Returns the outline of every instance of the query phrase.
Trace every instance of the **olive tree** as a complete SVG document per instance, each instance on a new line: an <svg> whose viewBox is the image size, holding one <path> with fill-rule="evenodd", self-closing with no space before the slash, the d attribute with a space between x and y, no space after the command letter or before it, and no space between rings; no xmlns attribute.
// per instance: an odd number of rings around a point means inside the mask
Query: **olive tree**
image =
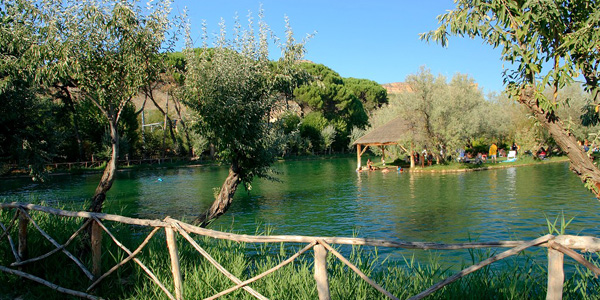
<svg viewBox="0 0 600 300"><path fill-rule="evenodd" d="M10 171L13 165L27 168L33 180L44 178L44 167L56 154L55 146L59 138L54 129L53 115L57 107L44 92L58 67L53 58L55 49L48 39L56 29L55 25L48 21L51 10L47 5L23 0L5 0L0 2L0 104L0 163L0 174Z"/></svg>
<svg viewBox="0 0 600 300"><path fill-rule="evenodd" d="M110 1L92 0L88 1L69 1L61 2L67 8L63 18L56 21L63 22L61 36L65 53L59 58L69 63L67 75L77 88L83 101L89 101L97 107L108 123L110 139L111 155L92 199L90 210L96 212L101 211L107 192L112 186L118 164L120 135L118 129L119 121L125 109L135 95L139 93L141 88L147 84L148 76L156 69L155 64L164 49L171 23L169 19L169 3L165 1L150 3L143 9L132 1Z"/></svg>
<svg viewBox="0 0 600 300"><path fill-rule="evenodd" d="M407 76L406 81L409 87L406 91L393 95L390 100L389 104L374 112L370 120L373 127L378 127L395 118L401 117L405 120L407 133L405 140L399 141L402 149L409 153L422 147L427 147L431 151L438 161L442 161L448 153L472 144L474 140L484 136L491 126L485 120L492 119L493 111L474 81L466 75L460 74L453 76L449 82L442 76L434 76L427 68L421 68L419 72Z"/></svg>
<svg viewBox="0 0 600 300"><path fill-rule="evenodd" d="M221 22L221 33L211 49L206 43L201 51L194 51L190 42L185 50L187 70L183 90L184 103L197 114L197 132L214 145L218 159L229 166L229 173L211 206L197 218L195 223L205 226L227 211L232 202L235 193L240 183L249 188L254 177L270 177L270 165L274 162L279 138L269 120L276 101L276 95L282 92L278 87L287 87L291 85L282 83L281 68L286 65L291 65L290 58L299 59L303 51L303 43L297 43L289 39L283 55L287 62L279 64L279 68L273 68L269 60L268 52L270 30L260 18L258 32L254 32L254 22L250 18L248 29L242 29L237 20L234 35L231 40L227 38L225 24ZM286 51L298 51L293 54Z"/></svg>
<svg viewBox="0 0 600 300"><path fill-rule="evenodd" d="M597 46L600 39L600 3L596 1L580 0L536 1L470 0L457 0L455 9L438 17L440 28L420 35L423 40L440 42L444 46L448 45L448 39L450 35L478 37L493 47L502 49L501 58L510 64L510 69L505 70L504 77L507 92L520 103L544 126L571 161L571 168L597 197L600 197L600 171L592 162L577 142L576 138L566 127L563 121L556 112L558 107L565 104L567 99L561 98L558 91L579 74L583 76L585 89L590 93L590 102L594 105L599 105L600 53ZM549 87L553 92L549 98L544 92Z"/></svg>

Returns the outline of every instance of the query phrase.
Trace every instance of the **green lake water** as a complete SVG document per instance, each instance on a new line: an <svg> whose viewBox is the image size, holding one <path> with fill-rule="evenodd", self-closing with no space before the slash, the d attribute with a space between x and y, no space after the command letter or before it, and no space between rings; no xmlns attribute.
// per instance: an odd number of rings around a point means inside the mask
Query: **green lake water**
<svg viewBox="0 0 600 300"><path fill-rule="evenodd" d="M583 186L577 176L570 172L567 163L559 163L463 173L441 173L354 172L356 161L350 158L291 161L274 164L281 182L256 180L250 193L239 189L230 210L214 224L213 228L231 230L239 233L252 234L267 227L271 228L273 234L285 234L327 236L354 236L395 240L452 243L470 241L525 240L536 238L547 233L546 219L553 220L562 213L568 219L574 218L567 230L568 234L600 236L600 203ZM120 171L107 199L105 212L122 214L135 217L161 219L167 216L190 219L209 206L213 198L213 188L220 186L227 174L226 167L197 167L146 171ZM51 205L83 202L90 198L100 178L100 174L52 176L48 183L34 183L27 179L0 179L0 201L45 202ZM382 250L394 256L406 253L396 250Z"/></svg>

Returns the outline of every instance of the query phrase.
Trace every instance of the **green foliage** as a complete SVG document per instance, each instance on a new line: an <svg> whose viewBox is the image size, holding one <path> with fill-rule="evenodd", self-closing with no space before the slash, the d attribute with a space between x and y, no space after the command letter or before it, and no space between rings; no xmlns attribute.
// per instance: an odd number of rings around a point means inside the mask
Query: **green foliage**
<svg viewBox="0 0 600 300"><path fill-rule="evenodd" d="M438 17L439 29L421 35L422 39L441 42L443 46L447 45L449 35L479 37L495 48L501 49L501 58L511 65L504 73L504 81L507 93L529 108L541 125L548 129L556 141L570 156L573 170L580 176L586 187L597 195L600 170L585 159L581 149L577 148L574 139L570 137L572 119L562 121L557 114L558 108L568 104L569 99L559 97L558 91L574 82L574 78L581 76L585 79L584 87L590 95L588 104L597 107L599 103L600 53L597 48L600 38L600 2L580 0L542 1L462 0L455 2L457 8ZM589 105L583 118L587 124L593 124L595 118L589 115ZM549 88L552 92L546 93Z"/></svg>
<svg viewBox="0 0 600 300"><path fill-rule="evenodd" d="M285 114L281 117L281 118L283 133L285 134L289 134L298 129L301 122L302 121L300 117L296 114L289 112Z"/></svg>
<svg viewBox="0 0 600 300"><path fill-rule="evenodd" d="M186 87L192 94L188 96L186 104L198 113L200 133L215 144L220 159L239 167L243 175L244 180L250 180L255 175L264 175L265 168L270 165L274 157L270 137L270 128L266 119L273 105L273 99L270 95L264 62L225 50L217 49L211 61L205 61L202 57L193 59L199 59L199 66L191 68L186 77ZM193 89L202 90L194 94Z"/></svg>
<svg viewBox="0 0 600 300"><path fill-rule="evenodd" d="M300 125L300 133L301 137L308 139L310 142L309 150L319 151L323 150L323 143L321 135L321 131L327 126L327 119L319 112L311 112L305 116Z"/></svg>
<svg viewBox="0 0 600 300"><path fill-rule="evenodd" d="M465 75L457 74L449 82L442 76L434 76L428 69L422 68L418 73L407 76L406 81L410 86L409 90L395 95L391 98L390 103L373 112L370 121L374 129L400 116L406 123L406 137L398 142L408 151L419 151L424 147L437 154L443 149L446 154L452 154L456 150L471 146L477 140L483 138L489 141L504 137L508 134L501 130L502 123L508 123L506 113L510 111L505 108L487 101L473 80ZM393 158L398 157L402 151L390 149L389 153Z"/></svg>
<svg viewBox="0 0 600 300"><path fill-rule="evenodd" d="M0 36L0 49L2 57L0 73L0 98L6 98L2 121L11 122L0 131L4 143L2 157L11 162L34 167L38 170L52 158L70 161L102 156L105 148L101 143L119 141L122 150L131 154L138 148L137 122L134 107L130 101L146 83L158 81L158 73L166 69L161 63L165 56L161 53L167 49L165 33L172 26L168 18L169 10L167 2L161 1L147 5L144 10L132 1L33 1L9 0L2 2ZM107 133L115 135L105 140ZM12 107L8 103L16 101Z"/></svg>
<svg viewBox="0 0 600 300"><path fill-rule="evenodd" d="M43 88L50 82L46 76L53 66L52 61L45 63L52 54L45 40L48 31L52 29L46 22L47 17L43 8L29 1L13 0L15 1L3 1L0 11L0 68L0 100L2 104L0 110L0 173L10 170L12 164L27 168L33 178L43 178L44 172L44 164L52 159L56 154L56 145L60 137L52 129L56 123L52 117L59 109L43 95Z"/></svg>
<svg viewBox="0 0 600 300"><path fill-rule="evenodd" d="M380 92L383 88L379 85L379 90L372 86L378 84L366 80L350 79L351 84L346 85L345 80L337 73L331 69L321 64L305 63L301 63L302 68L312 76L313 81L307 84L300 86L294 90L294 97L303 112L320 112L327 121L335 127L336 131L336 137L333 143L334 149L345 149L348 142L348 136L353 126L354 127L364 128L368 123L368 117L363 105L357 94L362 96L365 101L382 101Z"/></svg>
<svg viewBox="0 0 600 300"><path fill-rule="evenodd" d="M267 28L262 19L258 22L260 29L257 37L252 30L242 30L236 20L236 36L231 41L226 38L225 25L221 23L221 34L213 49L205 48L199 51L194 51L189 47L185 50L187 70L183 95L185 104L197 114L197 123L198 133L215 145L219 159L225 163L229 164L247 186L255 176L264 177L268 175L270 165L274 162L281 139L273 125L269 121L270 114L274 107L277 93L281 92L287 66L294 65L290 60L280 64L274 69L268 58ZM288 37L288 43L284 47L284 58L289 59L300 57L303 50L303 43L297 43ZM249 19L249 28L255 25ZM300 51L297 53L287 53L287 51Z"/></svg>
<svg viewBox="0 0 600 300"><path fill-rule="evenodd" d="M274 75L272 79L273 89L281 94L284 98L286 102L293 97L294 90L299 86L311 81L310 74L298 64L302 59L305 53L305 43L313 36L308 36L300 42L296 42L289 19L286 15L285 19L286 25L286 39L285 44L278 44L282 51L282 56L278 59L280 60L270 63L271 69Z"/></svg>
<svg viewBox="0 0 600 300"><path fill-rule="evenodd" d="M351 90L361 101L365 110L368 112L374 111L372 110L379 108L383 105L388 103L388 99L387 90L379 84L374 81L366 79L349 78L345 78L344 81L345 86Z"/></svg>
<svg viewBox="0 0 600 300"><path fill-rule="evenodd" d="M597 50L597 42L600 38L600 16L598 12L600 3L593 1L525 1L509 2L498 0L486 1L456 1L456 9L438 17L440 25L438 29L421 35L421 39L437 41L446 47L449 35L467 36L472 38L479 37L492 46L502 50L502 58L514 67L505 71L504 81L507 86L507 92L515 97L531 86L535 90L534 96L540 108L549 113L550 120L558 107L567 104L568 98L558 96L556 92L573 82L573 78L581 74L585 79L585 86L590 95L590 102L596 104L598 100L598 66L600 55ZM554 93L544 93L548 87Z"/></svg>
<svg viewBox="0 0 600 300"><path fill-rule="evenodd" d="M548 217L546 218L548 229L549 234L564 235L565 231L568 226L574 219L574 217L567 221L565 218L564 212L561 212L560 216L556 216L554 222L551 222L549 218ZM560 223L558 223L559 221L560 219Z"/></svg>
<svg viewBox="0 0 600 300"><path fill-rule="evenodd" d="M46 99L41 98L34 92L34 88L23 82L14 82L0 94L0 137L0 168L9 172L11 163L21 167L26 167L33 179L44 179L44 165L56 155L56 148L60 135L54 131L54 120L51 116L57 112L57 107Z"/></svg>
<svg viewBox="0 0 600 300"><path fill-rule="evenodd" d="M321 135L323 139L323 144L325 149L330 149L331 146L336 136L336 130L334 126L332 125L327 125L326 127L321 130Z"/></svg>

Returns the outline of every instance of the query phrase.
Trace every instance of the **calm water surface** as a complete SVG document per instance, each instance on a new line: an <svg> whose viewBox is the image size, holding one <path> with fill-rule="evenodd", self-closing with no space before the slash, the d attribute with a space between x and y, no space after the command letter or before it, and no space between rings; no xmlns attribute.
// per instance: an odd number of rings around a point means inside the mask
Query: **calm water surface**
<svg viewBox="0 0 600 300"><path fill-rule="evenodd" d="M567 163L561 163L475 172L438 174L355 172L355 159L343 158L277 163L275 167L282 182L256 180L249 194L239 189L230 210L215 223L215 227L250 234L265 226L272 228L274 234L288 234L330 236L357 236L396 240L438 242L490 241L514 239L532 239L547 233L546 219L554 219L562 213L569 219L574 218L568 229L568 234L597 235L600 231L600 203L583 186L579 180L569 169ZM227 174L225 167L198 167L190 168L120 172L108 196L105 211L143 218L163 218L167 216L190 219L209 206L213 198L213 188L220 186ZM45 201L51 205L63 202L83 202L90 198L100 178L100 174L54 176L49 183L33 183L26 179L6 179L0 181L0 201Z"/></svg>

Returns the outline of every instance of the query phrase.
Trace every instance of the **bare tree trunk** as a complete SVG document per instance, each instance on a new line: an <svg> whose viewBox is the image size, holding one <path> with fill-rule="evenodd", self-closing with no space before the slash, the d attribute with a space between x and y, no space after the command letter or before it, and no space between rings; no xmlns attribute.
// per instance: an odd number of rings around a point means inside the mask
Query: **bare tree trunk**
<svg viewBox="0 0 600 300"><path fill-rule="evenodd" d="M518 101L525 105L544 126L549 132L562 150L569 158L571 163L570 166L571 170L575 172L586 185L600 199L600 171L592 162L581 146L579 146L575 137L564 129L561 121L556 115L546 112L540 108L535 98L533 89L528 89L523 91Z"/></svg>
<svg viewBox="0 0 600 300"><path fill-rule="evenodd" d="M119 138L116 121L112 118L109 118L110 135L111 137L112 153L111 158L107 164L100 182L96 189L90 206L89 211L94 212L101 212L103 203L106 197L106 193L112 186L117 168L119 153Z"/></svg>
<svg viewBox="0 0 600 300"><path fill-rule="evenodd" d="M212 204L210 208L197 218L193 223L201 227L205 227L209 225L212 221L220 216L226 212L231 204L235 193L240 182L240 178L239 171L235 163L230 167L228 178L227 177L222 186L218 196Z"/></svg>
<svg viewBox="0 0 600 300"><path fill-rule="evenodd" d="M166 113L164 113L163 131L162 146L162 158L165 158L166 154L166 150L165 145L166 138L167 122L169 123L169 129L171 126L171 122L168 116L168 98L167 96L166 103Z"/></svg>
<svg viewBox="0 0 600 300"><path fill-rule="evenodd" d="M142 126L141 130L142 142L142 157L145 158L146 158L147 152L145 132L145 105L148 97L146 95L141 109L140 109L139 113L141 113L141 118Z"/></svg>
<svg viewBox="0 0 600 300"><path fill-rule="evenodd" d="M181 124L184 131L184 134L186 138L186 145L188 149L188 154L189 158L194 156L193 152L193 148L191 144L191 141L188 130L187 125L181 113L180 103L176 97L173 97L174 102L174 106L175 108Z"/></svg>
<svg viewBox="0 0 600 300"><path fill-rule="evenodd" d="M72 114L73 118L73 128L78 148L78 161L82 161L84 156L82 144L82 140L80 135L78 117L77 112L75 108L73 99L72 95L67 86L61 86L60 88L64 94L63 99L69 108Z"/></svg>
<svg viewBox="0 0 600 300"><path fill-rule="evenodd" d="M216 152L214 144L211 143L209 147L210 151L210 154L211 160L215 160L215 150Z"/></svg>
<svg viewBox="0 0 600 300"><path fill-rule="evenodd" d="M149 86L147 91L145 89L146 97L150 99L158 110L162 113L164 117L163 132L163 138L162 145L163 151L162 156L165 157L165 146L166 130L168 125L169 133L175 147L178 148L177 140L174 133L172 126L173 123L171 119L168 115L168 109L169 99L167 96L166 105L166 111L161 108L158 104L154 98L152 90Z"/></svg>

